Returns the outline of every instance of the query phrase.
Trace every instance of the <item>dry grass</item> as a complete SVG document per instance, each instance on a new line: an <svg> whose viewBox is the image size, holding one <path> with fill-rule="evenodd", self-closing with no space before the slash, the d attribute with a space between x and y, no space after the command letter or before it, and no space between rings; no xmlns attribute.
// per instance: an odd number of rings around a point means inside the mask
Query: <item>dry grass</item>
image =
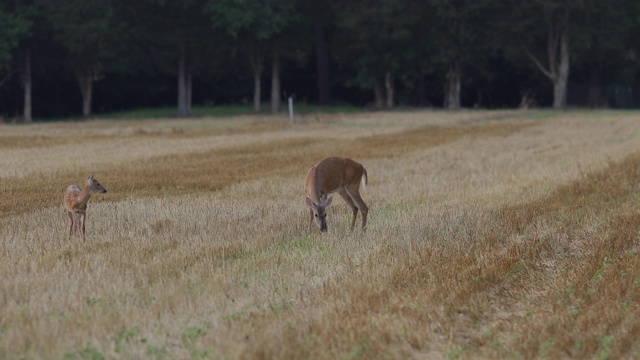
<svg viewBox="0 0 640 360"><path fill-rule="evenodd" d="M638 253L640 178L640 114L632 112L437 112L382 113L326 116L291 128L284 119L247 117L228 119L116 121L0 127L0 358L417 358L614 358L639 356L640 262ZM340 201L330 210L328 235L308 234L302 187L307 169L326 155L351 156L366 165L371 180L363 196L371 208L368 234L348 233L349 210ZM91 171L110 192L92 196L87 213L87 242L66 240L67 222L60 203L64 187L79 182Z"/></svg>

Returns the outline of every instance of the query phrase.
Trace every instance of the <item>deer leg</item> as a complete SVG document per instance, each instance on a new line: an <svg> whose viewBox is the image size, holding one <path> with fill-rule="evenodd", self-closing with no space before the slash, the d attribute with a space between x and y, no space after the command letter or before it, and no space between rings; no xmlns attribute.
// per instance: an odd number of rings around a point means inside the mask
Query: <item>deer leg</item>
<svg viewBox="0 0 640 360"><path fill-rule="evenodd" d="M310 214L310 223L309 228L310 233L314 232L313 231L313 226L314 216L313 211L311 208L309 212Z"/></svg>
<svg viewBox="0 0 640 360"><path fill-rule="evenodd" d="M79 213L75 212L74 215L73 233L75 235L78 233L79 229L79 225L80 217Z"/></svg>
<svg viewBox="0 0 640 360"><path fill-rule="evenodd" d="M346 193L347 193L353 202L362 213L363 220L362 221L362 228L363 232L366 231L366 227L368 211L368 207L361 197L359 193L358 188L352 189L345 188Z"/></svg>
<svg viewBox="0 0 640 360"><path fill-rule="evenodd" d="M83 241L87 242L86 241L86 236L85 225L86 213L79 216L81 216L82 225L82 229Z"/></svg>
<svg viewBox="0 0 640 360"><path fill-rule="evenodd" d="M358 211L358 207L356 206L351 198L346 192L347 191L339 191L338 193L349 206L352 210L353 214L351 223L350 228L351 231L353 231L355 224Z"/></svg>
<svg viewBox="0 0 640 360"><path fill-rule="evenodd" d="M70 219L71 223L70 225L69 236L69 240L71 240L73 229L74 224L74 220L72 212L68 211L67 210L67 214Z"/></svg>

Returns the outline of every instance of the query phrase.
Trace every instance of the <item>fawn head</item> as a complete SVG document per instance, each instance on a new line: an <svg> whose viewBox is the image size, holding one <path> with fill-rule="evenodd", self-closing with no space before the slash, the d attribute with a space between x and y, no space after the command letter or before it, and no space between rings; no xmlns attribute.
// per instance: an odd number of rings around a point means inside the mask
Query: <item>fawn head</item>
<svg viewBox="0 0 640 360"><path fill-rule="evenodd" d="M327 232L326 210L331 204L333 196L328 199L327 200L324 194L320 199L320 204L315 204L310 197L306 197L305 201L308 207L312 210L314 219L316 224L321 232Z"/></svg>
<svg viewBox="0 0 640 360"><path fill-rule="evenodd" d="M93 192L94 191L101 193L106 193L107 191L99 182L97 179L95 179L93 174L90 174L87 178L86 182L86 186L90 188Z"/></svg>

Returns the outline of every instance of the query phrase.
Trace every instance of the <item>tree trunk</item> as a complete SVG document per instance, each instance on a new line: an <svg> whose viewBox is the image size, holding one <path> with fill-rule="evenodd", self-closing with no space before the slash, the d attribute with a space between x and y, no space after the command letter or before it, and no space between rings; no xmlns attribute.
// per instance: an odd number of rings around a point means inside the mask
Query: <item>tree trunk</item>
<svg viewBox="0 0 640 360"><path fill-rule="evenodd" d="M590 70L589 83L588 96L587 100L588 106L594 108L599 107L603 105L602 97L602 93L600 83L600 68L597 64L592 64Z"/></svg>
<svg viewBox="0 0 640 360"><path fill-rule="evenodd" d="M178 79L178 117L188 117L189 113L188 98L189 98L188 91L188 80L186 60L186 55L183 49L180 53L178 60L178 67L177 71Z"/></svg>
<svg viewBox="0 0 640 360"><path fill-rule="evenodd" d="M447 80L445 86L445 100L444 107L448 109L453 110L460 109L461 105L460 99L461 85L461 71L459 61L458 63L456 60L447 74Z"/></svg>
<svg viewBox="0 0 640 360"><path fill-rule="evenodd" d="M277 114L280 112L281 98L280 94L281 90L280 77L280 58L278 53L274 51L273 58L272 68L271 91L271 114Z"/></svg>
<svg viewBox="0 0 640 360"><path fill-rule="evenodd" d="M567 31L564 31L561 36L560 43L560 56L558 70L554 79L553 78L554 90L554 94L553 109L562 109L566 108L567 102L567 88L569 72L569 48L568 44Z"/></svg>
<svg viewBox="0 0 640 360"><path fill-rule="evenodd" d="M419 107L423 107L427 106L428 103L427 98L426 77L424 74L421 74L418 79L417 82L417 104Z"/></svg>
<svg viewBox="0 0 640 360"><path fill-rule="evenodd" d="M393 76L390 71L386 73L385 78L386 100L386 107L389 109L393 108L394 104L394 89Z"/></svg>
<svg viewBox="0 0 640 360"><path fill-rule="evenodd" d="M382 109L384 105L384 86L381 80L377 78L376 78L374 83L375 103L375 108L378 109Z"/></svg>
<svg viewBox="0 0 640 360"><path fill-rule="evenodd" d="M325 35L325 28L320 23L316 23L314 27L315 42L316 48L317 72L318 100L320 104L328 104L332 101L332 97L330 80L329 57L329 51L327 41Z"/></svg>
<svg viewBox="0 0 640 360"><path fill-rule="evenodd" d="M95 78L94 73L92 66L76 66L76 76L80 89L82 97L82 117L87 118L91 116L92 94L92 86Z"/></svg>
<svg viewBox="0 0 640 360"><path fill-rule="evenodd" d="M560 10L564 13L560 16L553 16L548 25L547 47L548 69L544 67L540 61L525 47L524 49L526 53L543 74L547 76L553 84L554 90L553 109L564 109L567 104L567 90L570 62L568 31L571 2L565 2L564 7Z"/></svg>
<svg viewBox="0 0 640 360"><path fill-rule="evenodd" d="M83 109L82 113L84 118L87 118L91 116L92 108L91 110L92 100L92 84L93 82L91 78L87 78L86 80L83 101Z"/></svg>
<svg viewBox="0 0 640 360"><path fill-rule="evenodd" d="M254 76L253 102L254 108L254 113L259 114L261 111L261 87L262 65L262 55L257 55L253 57L251 62Z"/></svg>
<svg viewBox="0 0 640 360"><path fill-rule="evenodd" d="M93 77L89 75L82 80L83 84L81 86L82 98L83 96L82 114L83 118L88 118L91 116L92 94L92 89Z"/></svg>
<svg viewBox="0 0 640 360"><path fill-rule="evenodd" d="M188 114L191 115L192 111L192 104L193 82L193 78L192 71L190 67L188 67L187 70L187 74L186 78L187 84L186 83L187 99L187 106Z"/></svg>
<svg viewBox="0 0 640 360"><path fill-rule="evenodd" d="M24 122L30 123L33 121L32 116L32 85L31 62L31 53L30 49L27 49L25 59L25 64L23 80L24 97L23 118Z"/></svg>

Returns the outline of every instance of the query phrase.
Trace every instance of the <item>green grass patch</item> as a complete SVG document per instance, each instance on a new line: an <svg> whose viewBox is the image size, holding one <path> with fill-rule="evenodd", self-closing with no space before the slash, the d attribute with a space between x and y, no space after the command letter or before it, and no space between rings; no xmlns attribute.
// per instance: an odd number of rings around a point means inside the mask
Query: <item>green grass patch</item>
<svg viewBox="0 0 640 360"><path fill-rule="evenodd" d="M177 118L178 111L177 106L169 106L167 107L160 107L138 108L128 110L108 112L102 113L94 112L91 117L99 119L134 120L151 119L164 119ZM192 106L191 117L229 117L243 115L254 115L253 104L222 104L218 105ZM346 104L332 105L322 105L302 103L294 103L294 112L296 116L303 116L313 114L320 114L355 113L363 111L362 108ZM58 117L43 119L37 119L47 122L74 121L80 121L85 120L80 116ZM263 103L261 109L260 115L270 115L270 104ZM288 114L288 107L287 103L283 101L280 114L284 115Z"/></svg>
<svg viewBox="0 0 640 360"><path fill-rule="evenodd" d="M299 103L294 103L294 113L303 115L308 114L327 114L350 113L356 113L364 111L362 108L346 104L334 105L322 105ZM288 105L287 105L282 108L288 112Z"/></svg>
<svg viewBox="0 0 640 360"><path fill-rule="evenodd" d="M177 107L160 107L158 108L143 108L99 114L95 114L94 117L106 119L144 119L173 118L177 117ZM255 114L254 113L252 104L232 104L230 105L200 106L193 106L191 117L224 117ZM294 105L294 111L296 115L317 114L354 113L362 111L361 108L349 105L335 105L331 106L299 103ZM270 114L270 109L268 104L263 104L261 114ZM283 104L281 113L285 114L287 110L287 105Z"/></svg>
<svg viewBox="0 0 640 360"><path fill-rule="evenodd" d="M164 118L173 118L177 117L177 107L161 107L157 108L140 108L129 110L100 114L96 114L95 117L107 119L145 119L149 118L153 119ZM212 116L217 117L234 116L246 114L251 114L253 111L251 105L219 105L215 106L196 106L192 108L192 117L201 117Z"/></svg>
<svg viewBox="0 0 640 360"><path fill-rule="evenodd" d="M292 240L280 242L276 246L279 251L283 251L285 253L290 253L293 251L300 251L304 253L308 253L316 250L323 251L325 250L325 246L320 242L316 241L312 241L310 237L305 235L300 238Z"/></svg>

